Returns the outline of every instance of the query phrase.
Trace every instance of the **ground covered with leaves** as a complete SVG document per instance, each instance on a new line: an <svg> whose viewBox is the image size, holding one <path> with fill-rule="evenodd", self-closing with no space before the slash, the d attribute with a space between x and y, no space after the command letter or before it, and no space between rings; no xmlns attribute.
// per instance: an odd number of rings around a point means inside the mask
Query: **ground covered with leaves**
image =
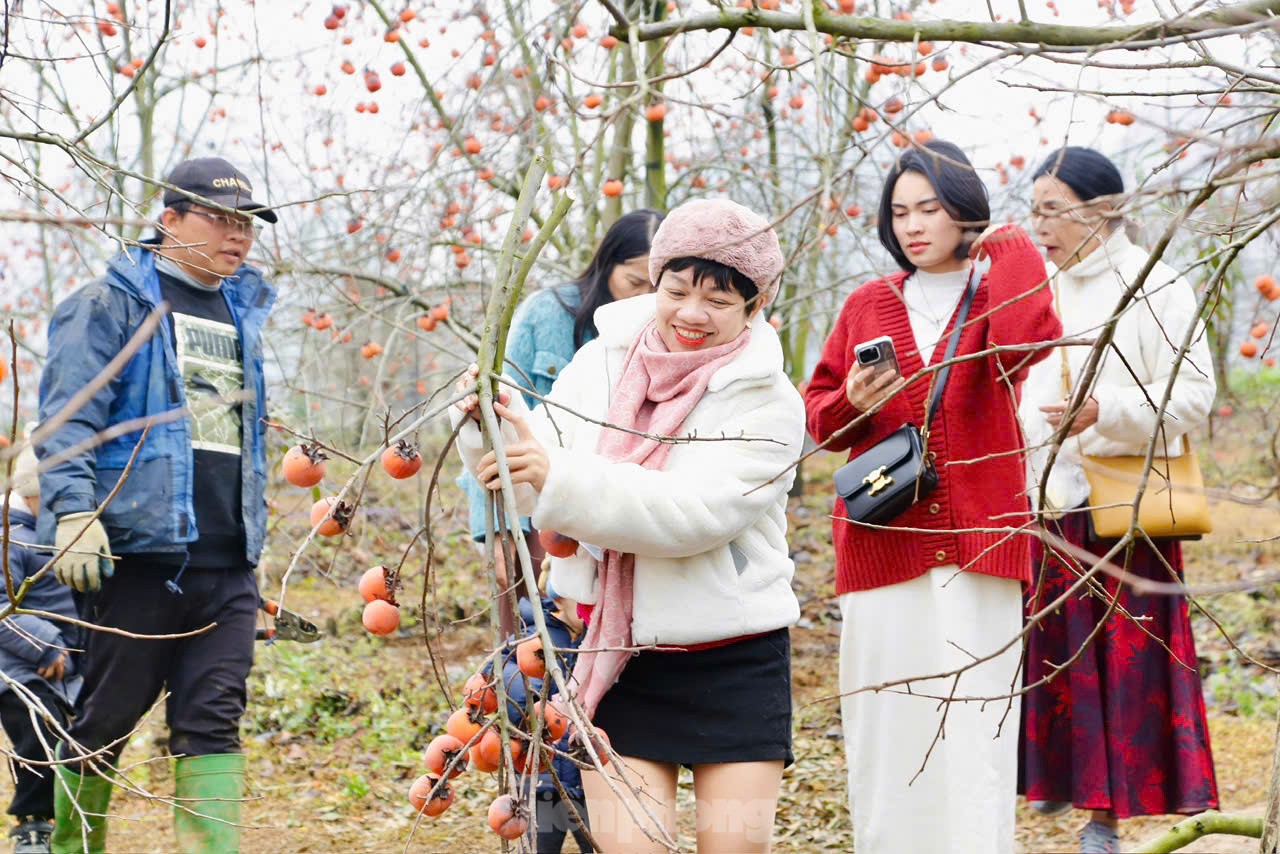
<svg viewBox="0 0 1280 854"><path fill-rule="evenodd" d="M441 731L451 707L436 674L443 673L455 693L492 644L488 602L475 549L467 540L457 491L447 482L432 510L436 540L425 628L419 604L425 551L419 541L406 562L405 619L399 637L372 639L360 628L356 580L367 566L400 559L422 512L423 496L373 480L359 521L345 540L308 549L288 586L285 604L320 624L327 636L319 645L259 645L244 731L252 799L245 806L245 852L499 851L499 841L485 825L485 811L496 793L493 777L469 772L456 782L457 802L440 817L416 823L404 793L422 771L421 751ZM834 457L819 457L805 467L806 489L791 503L791 538L803 617L793 632L796 764L785 773L774 838L777 852L849 850L853 844L845 797L845 767L836 695L840 621L832 584L829 486ZM1197 611L1195 622L1224 811L1260 814L1265 799L1277 705L1274 676L1247 662L1211 620ZM1272 542L1251 542L1276 529L1275 513L1234 504L1221 504L1214 535L1188 547L1188 577L1194 584L1236 580L1274 568L1280 552ZM1280 662L1276 630L1280 614L1272 589L1205 597L1201 603L1248 656L1273 664ZM173 851L169 811L162 803L123 795L113 802L110 851ZM264 592L278 595L289 544L301 541L311 494L281 487L275 502L272 558L264 564ZM131 778L151 793L172 791L171 765L165 758L162 709L158 709L125 750ZM1083 815L1041 818L1019 802L1017 840L1020 851L1072 851ZM1167 828L1173 818L1126 821L1122 829L1125 846L1135 845ZM1208 465L1223 478L1237 477L1244 456L1212 452ZM1191 850L1256 850L1256 840L1204 839ZM681 848L693 849L692 810L684 809ZM692 787L686 771L680 794L691 806ZM435 669L423 634L432 634Z"/></svg>

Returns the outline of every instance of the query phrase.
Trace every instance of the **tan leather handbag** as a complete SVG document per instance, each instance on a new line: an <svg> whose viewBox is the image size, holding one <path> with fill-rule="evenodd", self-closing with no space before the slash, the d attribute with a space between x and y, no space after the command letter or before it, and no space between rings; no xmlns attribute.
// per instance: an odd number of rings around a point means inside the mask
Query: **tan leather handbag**
<svg viewBox="0 0 1280 854"><path fill-rule="evenodd" d="M1213 530L1201 469L1188 437L1184 434L1181 438L1183 454L1175 457L1155 455L1139 507L1137 525L1149 538L1197 539ZM1120 538L1128 533L1133 517L1133 504L1146 464L1146 456L1103 456L1082 454L1082 464L1090 489L1089 505L1093 532L1099 538ZM1059 348L1062 364L1063 398L1070 399L1072 384L1070 370L1065 349ZM1055 288L1055 308L1059 302Z"/></svg>
<svg viewBox="0 0 1280 854"><path fill-rule="evenodd" d="M1197 539L1213 530L1200 464L1185 434L1182 438L1183 455L1175 457L1154 456L1139 508L1137 524L1150 538ZM1083 466L1090 488L1090 510L1093 529L1098 538L1119 538L1128 532L1133 516L1132 506L1146 463L1145 456L1107 456L1083 455Z"/></svg>

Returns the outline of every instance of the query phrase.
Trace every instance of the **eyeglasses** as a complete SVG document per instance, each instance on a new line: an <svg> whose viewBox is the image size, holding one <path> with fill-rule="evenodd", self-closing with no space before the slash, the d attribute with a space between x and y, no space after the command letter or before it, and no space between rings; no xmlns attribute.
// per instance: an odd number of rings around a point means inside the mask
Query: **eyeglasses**
<svg viewBox="0 0 1280 854"><path fill-rule="evenodd" d="M259 232L259 226L249 218L243 217L233 217L222 214L214 214L189 208L185 212L204 218L226 231L236 231L251 236L256 236Z"/></svg>

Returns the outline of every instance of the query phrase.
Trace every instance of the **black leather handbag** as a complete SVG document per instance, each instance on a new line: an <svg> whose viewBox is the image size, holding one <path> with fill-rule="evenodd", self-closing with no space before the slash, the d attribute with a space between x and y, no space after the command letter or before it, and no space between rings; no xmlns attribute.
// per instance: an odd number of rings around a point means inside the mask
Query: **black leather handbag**
<svg viewBox="0 0 1280 854"><path fill-rule="evenodd" d="M937 487L938 477L932 455L927 449L927 437L933 414L941 403L950 370L949 364L939 372L925 415L923 433L915 424L908 422L835 472L834 484L845 505L847 517L851 520L876 525L887 524ZM975 264L947 347L944 363L952 361L981 275Z"/></svg>

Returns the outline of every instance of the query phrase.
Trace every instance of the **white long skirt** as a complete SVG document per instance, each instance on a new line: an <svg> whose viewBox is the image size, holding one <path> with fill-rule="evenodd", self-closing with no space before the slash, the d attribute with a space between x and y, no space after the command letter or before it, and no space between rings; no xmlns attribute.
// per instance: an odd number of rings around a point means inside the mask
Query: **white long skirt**
<svg viewBox="0 0 1280 854"><path fill-rule="evenodd" d="M848 788L857 854L888 852L1013 852L1020 702L950 702L943 724L944 707L940 700L908 695L900 685L892 689L842 696L841 710L848 765ZM990 654L1013 640L1022 627L1021 583L944 566L904 583L841 595L840 692L904 678L946 672ZM1021 643L1014 643L999 656L961 674L955 697L996 697L1021 687L1019 660ZM915 682L909 689L918 695L951 696L955 680L949 678Z"/></svg>

